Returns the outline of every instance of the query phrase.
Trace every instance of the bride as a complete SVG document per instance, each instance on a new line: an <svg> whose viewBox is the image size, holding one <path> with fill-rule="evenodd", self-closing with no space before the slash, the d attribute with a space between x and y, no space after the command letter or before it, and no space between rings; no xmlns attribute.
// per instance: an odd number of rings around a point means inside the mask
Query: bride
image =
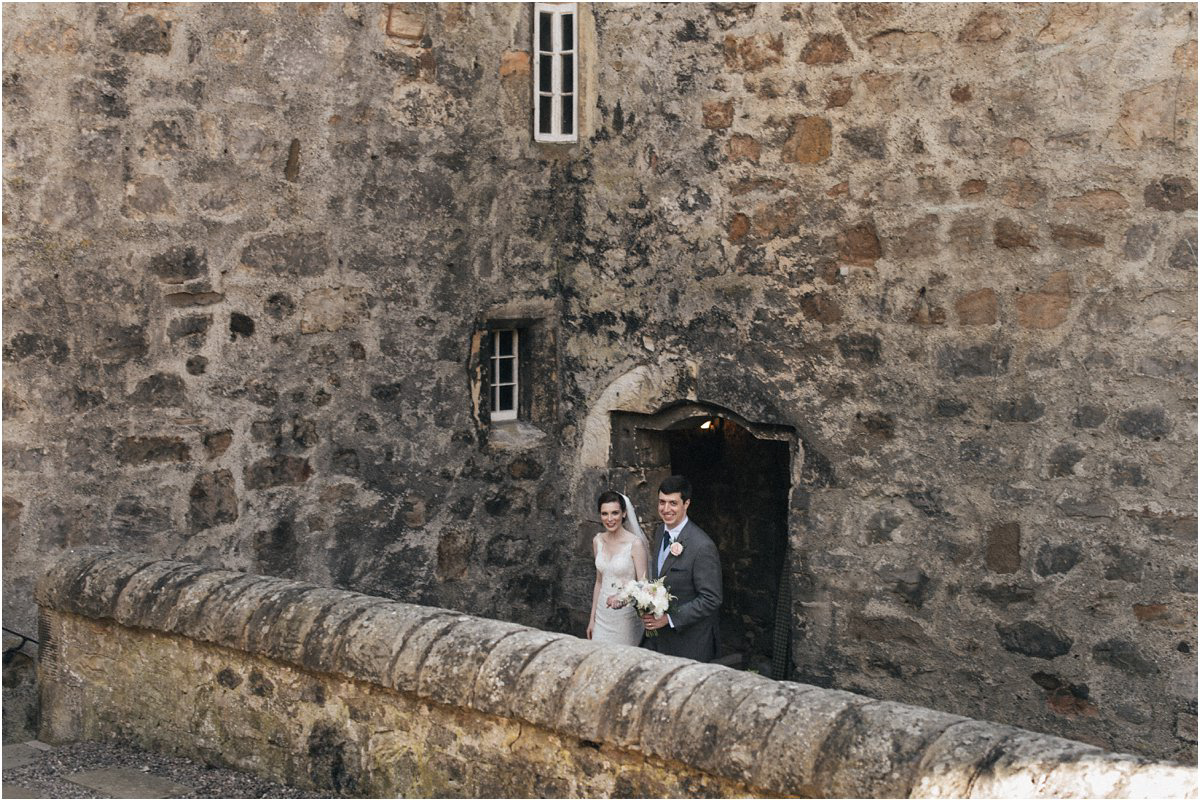
<svg viewBox="0 0 1200 801"><path fill-rule="evenodd" d="M596 574L592 597L591 615L587 631L588 638L598 642L638 645L644 632L644 626L632 606L622 606L615 597L627 581L645 579L647 575L648 553L647 540L640 527L631 501L622 494L609 490L599 496L597 504L604 530L595 535L592 542Z"/></svg>

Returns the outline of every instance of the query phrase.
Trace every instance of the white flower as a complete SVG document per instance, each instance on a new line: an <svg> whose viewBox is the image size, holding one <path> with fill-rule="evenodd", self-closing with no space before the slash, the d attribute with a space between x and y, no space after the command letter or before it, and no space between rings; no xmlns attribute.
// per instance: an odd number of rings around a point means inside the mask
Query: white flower
<svg viewBox="0 0 1200 801"><path fill-rule="evenodd" d="M671 544L669 551L671 555L676 557L680 556L683 552L683 547L680 542L676 541Z"/></svg>

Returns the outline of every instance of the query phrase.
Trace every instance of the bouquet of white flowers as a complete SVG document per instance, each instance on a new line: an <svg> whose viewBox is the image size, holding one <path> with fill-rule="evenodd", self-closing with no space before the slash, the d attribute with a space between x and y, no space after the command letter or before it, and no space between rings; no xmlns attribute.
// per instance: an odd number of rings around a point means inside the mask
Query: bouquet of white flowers
<svg viewBox="0 0 1200 801"><path fill-rule="evenodd" d="M622 604L631 603L640 617L649 614L657 617L666 613L674 596L670 594L664 584L664 578L653 581L645 580L641 581L633 580L626 583L618 595L619 600ZM657 631L647 631L646 636L657 636Z"/></svg>

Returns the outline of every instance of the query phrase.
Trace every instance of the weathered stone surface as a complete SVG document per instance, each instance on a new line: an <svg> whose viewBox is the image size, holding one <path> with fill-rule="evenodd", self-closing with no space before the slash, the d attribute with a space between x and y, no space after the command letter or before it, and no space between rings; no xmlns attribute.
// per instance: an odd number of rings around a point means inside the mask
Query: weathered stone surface
<svg viewBox="0 0 1200 801"><path fill-rule="evenodd" d="M443 796L450 786L472 794L525 787L521 778L507 778L514 764L540 772L601 747L631 792L690 787L699 795L746 795L749 788L774 793L901 797L939 787L955 795L951 755L977 775L984 760L1007 759L1009 742L1058 759L1057 750L1116 771L1124 758L1094 748L929 710L765 678L619 646L605 646L506 624L291 582L95 549L71 554L38 585L50 640L67 645L51 657L74 678L67 688L54 672L46 694L49 737L54 740L120 731L148 745L179 715L221 715L222 726L200 726L176 747L218 750L245 758L270 775L309 787L387 795L403 792ZM414 785L414 774L386 767L425 744L432 744L454 768L433 761L428 784ZM313 771L328 749L313 750L313 724L327 733L337 758L356 765L353 785L335 769ZM610 771L592 772L573 763L563 779L594 794L614 795L613 786L585 783L612 780ZM1120 669L1142 666L1119 640L1101 644L1093 652ZM311 759L297 773L288 752L305 747ZM87 697L82 715L64 715L82 687ZM495 758L509 770L469 778ZM647 774L646 752L657 754L666 764ZM1055 675L1037 673L1040 686L1063 684ZM370 727L371 737L355 739L351 723ZM197 697L176 688L206 686L214 689ZM132 654L134 671L112 669ZM404 732L405 738L380 741L383 732ZM270 743L296 743L275 754ZM437 726L413 729L432 715ZM1140 760L1140 771L1159 764ZM123 627L102 620L115 615ZM518 730L523 744L512 751Z"/></svg>
<svg viewBox="0 0 1200 801"><path fill-rule="evenodd" d="M1002 720L1129 750L1191 759L1195 744L1175 733L1176 717L1193 713L1173 686L1196 665L1161 621L1137 622L1129 605L1144 600L1193 616L1195 548L1185 531L1194 486L1195 160L1195 23L1180 6L581 5L577 144L532 143L533 42L528 5L130 6L15 4L5 8L5 493L24 505L5 565L5 618L34 627L27 587L67 543L103 541L404 597L580 635L593 577L586 537L594 491L610 482L651 512L669 435L656 431L614 463L612 411L649 415L695 398L777 432L797 432L792 469L727 449L719 467L743 478L778 470L779 477L743 487L698 486L694 517L725 544L756 493L779 482L778 526L804 535L804 561L790 560L793 677ZM1091 685L1097 717L1029 681L1028 658L976 633L980 616L1019 613L1086 643L1062 686ZM766 553L728 552L726 615L762 664L776 602ZM499 426L488 421L488 328L510 323L522 329L521 420ZM228 469L239 517L192 531L190 490L204 474ZM1115 636L1162 660L1161 672L1135 678L1089 658L1090 647ZM997 575L984 565L987 528L1020 521L1023 570ZM192 461L122 462L127 437L179 438ZM1076 542L1083 551L1070 572L1036 575L1040 547ZM878 571L914 567L931 579L919 610ZM275 484L283 468L243 480L260 459L307 459L309 479ZM998 422L995 406L1034 395L1044 411L1035 421ZM1162 407L1165 433L1156 433L1123 415L1144 406ZM316 737L323 772L347 733L323 728ZM197 686L253 700L248 669L236 691L216 683L219 665ZM593 794L630 795L612 779ZM1120 678L1122 712L1108 698ZM1069 269L1068 288L1045 284Z"/></svg>

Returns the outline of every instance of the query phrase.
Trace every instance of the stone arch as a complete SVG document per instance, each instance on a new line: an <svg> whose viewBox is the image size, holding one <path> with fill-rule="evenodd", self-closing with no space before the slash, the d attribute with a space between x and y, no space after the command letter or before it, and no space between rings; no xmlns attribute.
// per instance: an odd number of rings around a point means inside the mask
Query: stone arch
<svg viewBox="0 0 1200 801"><path fill-rule="evenodd" d="M791 593L795 580L790 541L798 537L806 522L808 490L813 486L828 485L831 473L823 456L810 446L811 439L792 416L784 414L775 402L776 391L769 385L748 375L745 367L729 361L704 362L667 356L655 362L639 365L619 375L599 393L582 424L580 449L571 484L589 538L593 531L591 502L597 488L612 486L624 490L636 501L643 523L656 523L655 502L658 482L671 472L672 449L688 448L683 432L697 428L701 420L716 421L745 448L762 447L765 460L783 464L782 486L777 485L779 553L771 567L771 609L768 615L759 610L757 619L770 619L771 632L758 631L755 648L761 658L764 639L772 639L771 673L781 678L786 675L792 647L792 632L799 627ZM733 587L739 587L738 576L734 576ZM824 467L814 471L814 463Z"/></svg>

